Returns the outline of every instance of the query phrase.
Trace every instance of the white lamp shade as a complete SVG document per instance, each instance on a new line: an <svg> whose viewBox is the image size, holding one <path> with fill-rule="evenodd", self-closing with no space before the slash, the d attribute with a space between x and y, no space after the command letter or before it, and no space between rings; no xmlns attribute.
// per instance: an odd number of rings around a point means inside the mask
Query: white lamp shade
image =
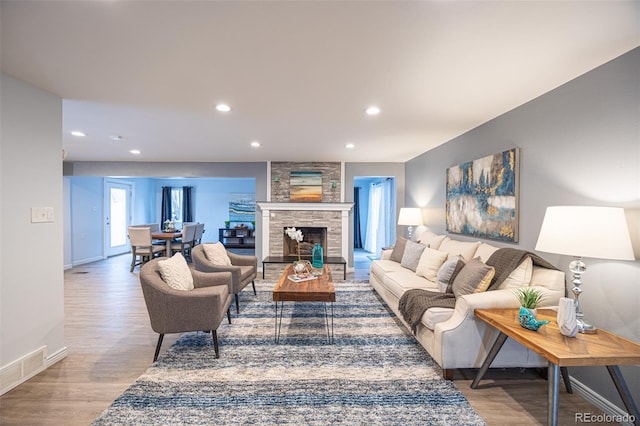
<svg viewBox="0 0 640 426"><path fill-rule="evenodd" d="M565 255L605 259L626 260L634 260L634 256L625 215L623 208L613 207L575 206L552 206L547 208L535 249L540 251Z"/></svg>
<svg viewBox="0 0 640 426"><path fill-rule="evenodd" d="M423 224L422 217L422 213L420 208L401 208L400 211L398 221L398 225L402 225L415 226Z"/></svg>

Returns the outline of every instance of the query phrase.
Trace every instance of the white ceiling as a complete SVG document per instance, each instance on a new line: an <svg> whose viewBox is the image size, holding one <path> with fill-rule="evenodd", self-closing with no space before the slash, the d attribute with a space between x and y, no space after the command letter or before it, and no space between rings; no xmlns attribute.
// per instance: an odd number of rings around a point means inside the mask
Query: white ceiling
<svg viewBox="0 0 640 426"><path fill-rule="evenodd" d="M640 1L607 1L258 1L1 1L1 64L3 72L63 97L63 145L70 161L301 161L404 162L566 82L640 45ZM364 107L376 103L383 112L374 118L363 114ZM212 106L223 101L233 106L230 114L217 113ZM79 140L68 133L78 128L89 135ZM254 139L263 144L257 149L248 146ZM143 151L138 157L128 153L132 148ZM111 141L110 135L123 135L122 141ZM351 151L343 147L350 142L356 145Z"/></svg>

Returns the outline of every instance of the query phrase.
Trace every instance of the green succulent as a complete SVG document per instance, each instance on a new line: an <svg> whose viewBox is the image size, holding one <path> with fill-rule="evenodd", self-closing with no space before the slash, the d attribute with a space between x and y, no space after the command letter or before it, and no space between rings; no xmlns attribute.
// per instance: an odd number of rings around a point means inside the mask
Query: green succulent
<svg viewBox="0 0 640 426"><path fill-rule="evenodd" d="M545 297L541 290L527 287L528 288L517 288L514 292L522 307L529 309L535 309Z"/></svg>

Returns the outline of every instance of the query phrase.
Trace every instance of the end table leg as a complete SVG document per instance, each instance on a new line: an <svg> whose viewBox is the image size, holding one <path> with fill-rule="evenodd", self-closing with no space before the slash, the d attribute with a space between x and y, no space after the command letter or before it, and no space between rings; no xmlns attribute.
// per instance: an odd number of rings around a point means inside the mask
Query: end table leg
<svg viewBox="0 0 640 426"><path fill-rule="evenodd" d="M480 381L497 355L499 351L504 344L508 337L505 333L500 332L481 367L478 372L475 378L470 386L472 389L476 389Z"/></svg>
<svg viewBox="0 0 640 426"><path fill-rule="evenodd" d="M620 371L619 367L614 365L615 366L607 366L607 369L626 408L629 414L634 417L634 425L640 425L640 414L632 396Z"/></svg>
<svg viewBox="0 0 640 426"><path fill-rule="evenodd" d="M559 387L559 381L560 369L558 365L549 362L548 367L548 411L547 426L557 426L558 401Z"/></svg>

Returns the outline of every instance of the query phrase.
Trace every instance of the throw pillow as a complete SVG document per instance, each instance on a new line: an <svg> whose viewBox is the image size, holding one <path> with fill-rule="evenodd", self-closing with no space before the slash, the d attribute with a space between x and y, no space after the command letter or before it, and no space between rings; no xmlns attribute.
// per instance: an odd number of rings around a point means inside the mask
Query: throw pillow
<svg viewBox="0 0 640 426"><path fill-rule="evenodd" d="M461 255L466 262L467 262L474 258L478 246L482 243L478 242L464 242L451 239L447 237L443 240L438 249L438 250L442 251L447 252L451 255Z"/></svg>
<svg viewBox="0 0 640 426"><path fill-rule="evenodd" d="M218 242L216 243L209 243L203 244L203 249L208 260L212 262L214 265L221 266L231 266L231 261L227 254L226 249L222 243Z"/></svg>
<svg viewBox="0 0 640 426"><path fill-rule="evenodd" d="M400 263L402 260L403 255L405 250L406 243L408 240L402 237L399 237L396 242L394 246L391 254L389 259L396 262Z"/></svg>
<svg viewBox="0 0 640 426"><path fill-rule="evenodd" d="M423 251L416 269L416 275L424 277L430 281L436 282L438 272L443 263L447 260L448 253L439 251L428 247Z"/></svg>
<svg viewBox="0 0 640 426"><path fill-rule="evenodd" d="M176 253L175 255L168 259L158 261L158 263L160 274L164 282L168 284L173 289L186 291L193 290L194 286L193 279L190 269L185 259L181 253Z"/></svg>
<svg viewBox="0 0 640 426"><path fill-rule="evenodd" d="M526 257L520 264L516 269L512 271L508 277L500 284L499 289L510 288L516 288L529 286L532 277L533 267L533 262L531 257Z"/></svg>
<svg viewBox="0 0 640 426"><path fill-rule="evenodd" d="M419 237L419 241L425 244L429 247L435 249L439 249L439 247L442 242L446 237L445 235L438 235L429 230L425 230Z"/></svg>
<svg viewBox="0 0 640 426"><path fill-rule="evenodd" d="M407 240L405 248L404 253L402 257L401 264L402 267L409 269L415 272L419 262L422 254L426 247L426 244L417 243L413 241Z"/></svg>
<svg viewBox="0 0 640 426"><path fill-rule="evenodd" d="M495 269L492 267L485 264L478 258L475 258L465 264L465 265L453 281L452 288L454 294L456 298L463 295L482 292L487 289L495 273Z"/></svg>
<svg viewBox="0 0 640 426"><path fill-rule="evenodd" d="M445 261L438 271L436 278L437 285L440 292L452 293L452 283L456 276L464 266L464 262L460 256L451 256Z"/></svg>

